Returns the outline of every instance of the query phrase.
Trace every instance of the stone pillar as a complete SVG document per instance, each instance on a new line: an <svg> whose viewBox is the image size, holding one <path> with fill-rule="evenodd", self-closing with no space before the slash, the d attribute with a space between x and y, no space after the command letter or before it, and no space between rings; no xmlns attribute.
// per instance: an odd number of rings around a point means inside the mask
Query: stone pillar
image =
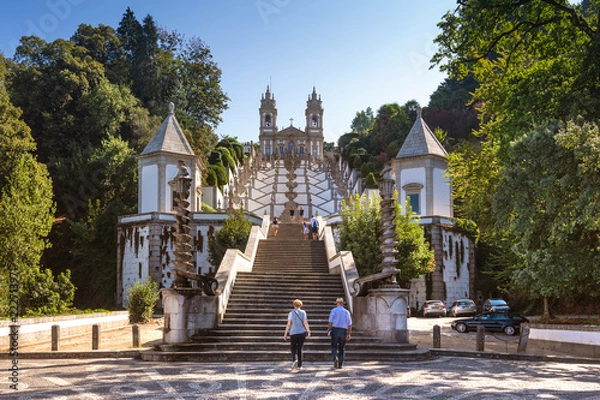
<svg viewBox="0 0 600 400"><path fill-rule="evenodd" d="M164 311L163 344L175 344L188 342L192 335L203 329L213 329L217 327L218 319L218 296L204 296L201 289L187 288L181 288L177 289L161 289L162 294Z"/></svg>
<svg viewBox="0 0 600 400"><path fill-rule="evenodd" d="M353 298L354 306L353 325L355 330L363 332L368 335L382 337L382 342L389 343L409 343L409 332L407 328L407 302L409 290L400 288L382 288L370 290L367 296L361 296Z"/></svg>

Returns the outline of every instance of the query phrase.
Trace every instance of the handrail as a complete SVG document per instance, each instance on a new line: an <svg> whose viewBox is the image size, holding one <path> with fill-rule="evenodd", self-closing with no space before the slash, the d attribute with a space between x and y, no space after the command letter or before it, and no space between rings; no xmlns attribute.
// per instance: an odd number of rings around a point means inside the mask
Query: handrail
<svg viewBox="0 0 600 400"><path fill-rule="evenodd" d="M351 251L342 251L338 252L336 248L335 241L332 230L330 226L323 227L322 235L325 245L330 274L340 274L344 288L345 298L349 311L353 314L353 300L355 293L353 287L354 287L354 283L359 277L358 271L355 264L352 253Z"/></svg>

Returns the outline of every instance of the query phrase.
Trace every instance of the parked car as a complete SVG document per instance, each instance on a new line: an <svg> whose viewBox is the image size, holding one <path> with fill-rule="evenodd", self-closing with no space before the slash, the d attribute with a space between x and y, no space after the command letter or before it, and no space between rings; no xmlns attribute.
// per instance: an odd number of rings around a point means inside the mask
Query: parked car
<svg viewBox="0 0 600 400"><path fill-rule="evenodd" d="M433 316L442 317L446 317L447 313L446 306L443 301L439 300L426 300L421 309L421 316L426 317Z"/></svg>
<svg viewBox="0 0 600 400"><path fill-rule="evenodd" d="M483 325L486 331L503 332L507 335L514 335L519 332L521 323L529 322L528 319L521 315L507 312L485 312L470 318L460 319L454 320L451 324L452 329L455 329L457 332L464 333L471 331L475 331L479 325Z"/></svg>
<svg viewBox="0 0 600 400"><path fill-rule="evenodd" d="M493 311L508 311L510 307L506 301L502 299L487 299L484 303L482 312Z"/></svg>
<svg viewBox="0 0 600 400"><path fill-rule="evenodd" d="M462 316L475 316L477 313L477 309L476 305L474 301L470 299L460 299L453 302L451 306L449 307L448 312L449 316L455 317Z"/></svg>

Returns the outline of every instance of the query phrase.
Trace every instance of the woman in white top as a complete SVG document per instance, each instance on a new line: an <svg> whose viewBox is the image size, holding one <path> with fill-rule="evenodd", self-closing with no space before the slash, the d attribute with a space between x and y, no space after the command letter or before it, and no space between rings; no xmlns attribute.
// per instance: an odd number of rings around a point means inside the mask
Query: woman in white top
<svg viewBox="0 0 600 400"><path fill-rule="evenodd" d="M302 367L302 347L306 338L310 336L310 330L307 318L306 312L300 308L304 305L301 300L297 299L293 301L294 310L288 313L288 320L283 338L287 341L289 332L290 336L291 350L293 362L291 368L292 370L296 368L301 369Z"/></svg>

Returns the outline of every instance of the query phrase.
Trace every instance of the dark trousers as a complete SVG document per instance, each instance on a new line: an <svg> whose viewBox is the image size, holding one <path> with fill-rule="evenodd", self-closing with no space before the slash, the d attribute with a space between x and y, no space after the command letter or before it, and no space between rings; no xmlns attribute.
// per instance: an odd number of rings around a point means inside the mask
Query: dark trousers
<svg viewBox="0 0 600 400"><path fill-rule="evenodd" d="M342 366L344 359L345 348L347 333L347 329L341 328L337 328L333 327L331 331L331 347L332 355L333 359L338 358L338 365Z"/></svg>
<svg viewBox="0 0 600 400"><path fill-rule="evenodd" d="M291 347L292 359L298 361L298 367L302 367L302 348L306 337L306 333L297 334L291 335L290 339Z"/></svg>

